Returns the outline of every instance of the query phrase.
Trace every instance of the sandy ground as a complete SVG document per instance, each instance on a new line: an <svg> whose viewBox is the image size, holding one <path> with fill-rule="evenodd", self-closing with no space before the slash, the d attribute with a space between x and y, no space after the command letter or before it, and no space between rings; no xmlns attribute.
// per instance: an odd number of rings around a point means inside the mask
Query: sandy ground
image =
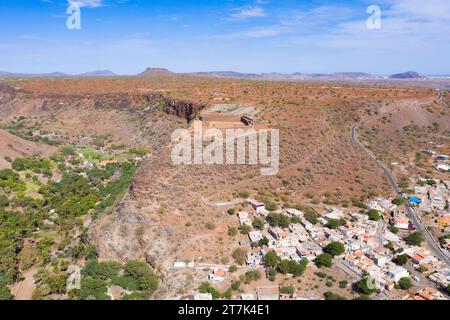
<svg viewBox="0 0 450 320"><path fill-rule="evenodd" d="M33 276L35 272L35 269L31 269L23 273L23 275L25 279L24 280L13 285L10 289L12 293L16 298L16 300L31 300L33 292L36 287L36 286L33 281Z"/></svg>

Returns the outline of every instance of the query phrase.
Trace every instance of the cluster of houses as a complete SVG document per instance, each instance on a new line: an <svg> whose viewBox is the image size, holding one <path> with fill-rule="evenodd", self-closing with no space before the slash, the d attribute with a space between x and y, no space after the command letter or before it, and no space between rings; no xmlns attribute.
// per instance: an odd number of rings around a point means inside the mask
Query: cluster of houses
<svg viewBox="0 0 450 320"><path fill-rule="evenodd" d="M380 290L388 291L396 287L401 279L407 277L419 281L419 277L413 277L407 269L394 262L397 255L406 255L417 270L436 284L436 288L446 289L450 282L450 271L444 263L424 248L409 245L399 236L387 230L384 221L372 221L368 215L347 209L335 207L325 207L314 225L306 219L306 214L301 210L291 208L274 211L286 215L292 219L296 216L298 223L292 223L285 227L272 227L269 223L248 233L248 241L241 241L241 245L247 247L246 258L246 267L252 269L264 268L264 256L272 250L282 259L298 261L305 259L312 261L323 252L323 248L332 242L341 242L345 248L345 253L337 258L336 266L357 277L371 276ZM442 215L442 226L448 229L448 212L449 182L435 182L437 183L419 185L415 189L415 196L423 200L416 205L420 208L431 208ZM368 208L390 215L390 223L400 230L413 230L412 225L406 214L389 199L379 198L366 203ZM251 208L238 212L237 216L241 226L247 225L251 226L254 219L258 217L268 222L269 211L263 203L250 199ZM437 289L425 288L416 293L413 299L422 300L445 299ZM225 281L226 269L214 268L208 278L212 283ZM267 297L263 294L246 293L239 296L239 300L252 300ZM271 300L284 298L278 292L270 295ZM330 226L330 220L340 221L339 226Z"/></svg>
<svg viewBox="0 0 450 320"><path fill-rule="evenodd" d="M422 199L416 206L421 214L427 213L431 213L435 226L445 234L450 234L450 211L449 207L450 195L450 181L430 180L421 179L424 181L419 185L414 187L415 197ZM450 249L450 239L446 239L446 241L443 245L446 250ZM423 183L427 182L427 184Z"/></svg>
<svg viewBox="0 0 450 320"><path fill-rule="evenodd" d="M450 170L450 166L449 162L450 162L450 155L440 154L436 152L431 149L425 149L421 152L429 156L433 157L435 164L433 167L436 170L445 172L449 172Z"/></svg>
<svg viewBox="0 0 450 320"><path fill-rule="evenodd" d="M405 268L394 263L394 258L399 254L406 254L418 270L426 275L439 286L446 287L450 281L450 270L445 268L445 264L425 249L408 245L402 238L386 230L383 221L371 221L367 215L335 207L326 207L326 211L321 214L316 225L305 220L305 215L301 210L293 209L286 209L277 213L286 213L290 218L295 217L300 218L301 224L291 224L286 228L265 226L262 230L256 230L248 233L249 243L258 243L261 239L265 239L268 246L261 248L254 248L247 252L246 260L248 268L259 268L263 266L263 257L270 251L274 251L280 258L299 261L303 259L314 260L329 243L336 241L343 243L345 248L345 254L338 258L345 266L358 276L370 275L376 282L380 290L389 290L394 288L402 278L411 277L410 272ZM412 230L411 223L403 211L398 208L390 199L378 198L367 203L367 208L377 210L381 213L390 213L392 217L391 221L398 229ZM253 210L249 212L240 212L238 216L241 224L251 224L251 216L267 218L269 212L262 203L251 200ZM443 189L437 184L433 190L426 188L432 199L442 196ZM335 229L329 228L328 222L332 219L346 222ZM416 190L419 195L425 190Z"/></svg>

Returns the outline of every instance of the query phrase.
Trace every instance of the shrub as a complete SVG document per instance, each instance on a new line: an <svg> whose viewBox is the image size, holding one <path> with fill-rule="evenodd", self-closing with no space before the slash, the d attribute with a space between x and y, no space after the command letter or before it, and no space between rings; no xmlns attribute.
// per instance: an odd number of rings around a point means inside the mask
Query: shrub
<svg viewBox="0 0 450 320"><path fill-rule="evenodd" d="M413 232L405 239L408 244L411 245L416 246L420 246L423 241L424 243L424 238L422 234L419 232Z"/></svg>
<svg viewBox="0 0 450 320"><path fill-rule="evenodd" d="M250 194L248 191L242 191L238 193L238 196L241 198L245 199L249 198Z"/></svg>
<svg viewBox="0 0 450 320"><path fill-rule="evenodd" d="M379 214L378 210L372 209L367 212L367 213L370 219L370 220L375 221L379 221L381 219L380 212Z"/></svg>
<svg viewBox="0 0 450 320"><path fill-rule="evenodd" d="M326 246L323 251L333 256L338 256L344 253L345 252L345 248L343 244L339 242L332 242Z"/></svg>
<svg viewBox="0 0 450 320"><path fill-rule="evenodd" d="M281 287L280 289L280 293L292 296L293 295L295 291L294 287L290 286L284 286L286 287Z"/></svg>
<svg viewBox="0 0 450 320"><path fill-rule="evenodd" d="M314 259L315 264L319 267L328 267L328 268L332 267L333 264L332 260L332 256L329 254L325 253L318 256Z"/></svg>
<svg viewBox="0 0 450 320"><path fill-rule="evenodd" d="M246 260L246 252L245 250L241 248L238 248L233 251L232 256L236 263L240 265L244 265Z"/></svg>
<svg viewBox="0 0 450 320"><path fill-rule="evenodd" d="M398 284L402 290L407 290L411 288L412 286L412 282L411 278L407 277L404 277L400 279Z"/></svg>
<svg viewBox="0 0 450 320"><path fill-rule="evenodd" d="M324 293L324 296L326 300L346 300L346 298L335 293L329 291Z"/></svg>
<svg viewBox="0 0 450 320"><path fill-rule="evenodd" d="M402 266L406 264L408 261L408 256L405 254L401 254L403 255L397 255L394 259L393 261L398 265Z"/></svg>

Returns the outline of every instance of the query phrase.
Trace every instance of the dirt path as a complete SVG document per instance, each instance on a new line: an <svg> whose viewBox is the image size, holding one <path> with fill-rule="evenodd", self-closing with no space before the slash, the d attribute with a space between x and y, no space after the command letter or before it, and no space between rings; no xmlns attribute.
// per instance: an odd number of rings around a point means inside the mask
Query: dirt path
<svg viewBox="0 0 450 320"><path fill-rule="evenodd" d="M13 295L15 296L16 300L31 300L33 292L36 287L36 286L33 281L33 276L36 270L33 268L23 273L23 275L25 279L22 281L15 284L10 288Z"/></svg>

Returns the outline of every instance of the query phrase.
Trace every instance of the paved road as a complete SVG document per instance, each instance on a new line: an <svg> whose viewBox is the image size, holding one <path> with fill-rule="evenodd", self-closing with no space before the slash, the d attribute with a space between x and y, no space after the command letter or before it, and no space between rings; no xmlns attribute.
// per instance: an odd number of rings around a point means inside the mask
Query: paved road
<svg viewBox="0 0 450 320"><path fill-rule="evenodd" d="M431 235L421 222L417 214L409 205L409 204L406 200L404 206L406 211L410 217L415 227L418 232L422 233L429 247L436 257L437 257L446 263L447 266L450 267L450 260L448 256L444 253L439 244L435 241ZM383 171L396 195L397 193L398 195L400 191L394 178L386 166L376 159L375 155L362 144L358 138L357 129L361 126L376 119L380 117L379 116L369 119L353 126L351 130L351 135L353 140L364 153L377 164L377 166ZM441 100L443 96L441 91L435 101Z"/></svg>

